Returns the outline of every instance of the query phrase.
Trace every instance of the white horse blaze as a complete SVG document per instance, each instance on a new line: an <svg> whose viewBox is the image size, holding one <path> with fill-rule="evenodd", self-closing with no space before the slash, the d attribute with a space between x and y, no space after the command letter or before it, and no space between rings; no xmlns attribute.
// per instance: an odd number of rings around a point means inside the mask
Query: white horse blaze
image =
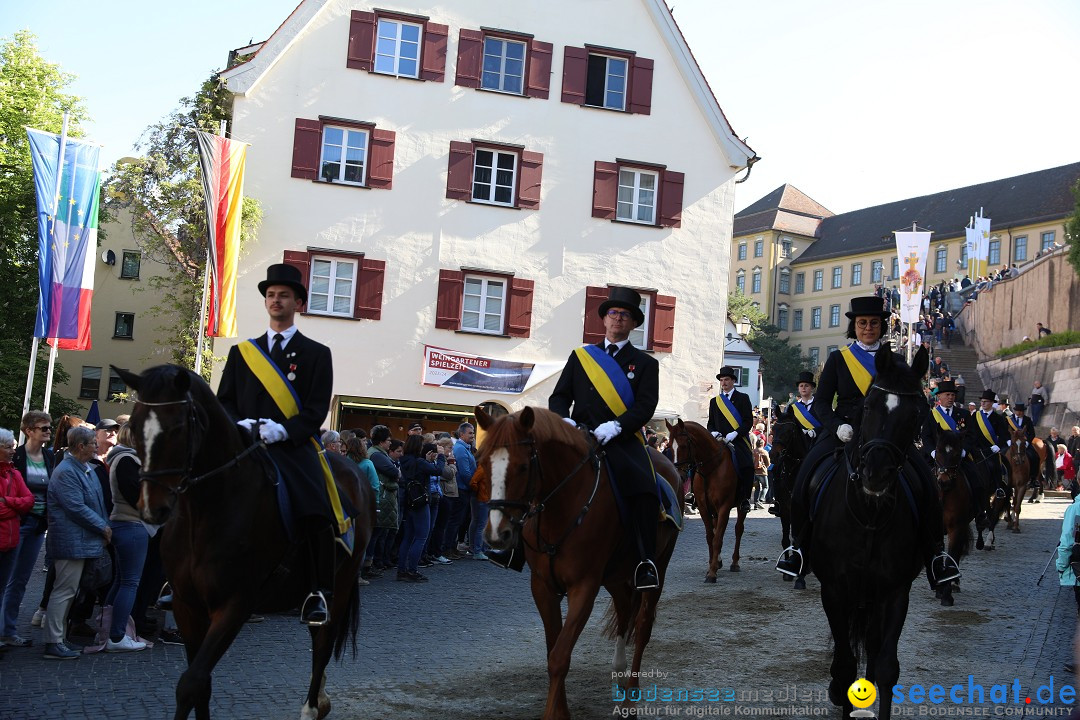
<svg viewBox="0 0 1080 720"><path fill-rule="evenodd" d="M491 500L505 500L507 471L509 466L509 451L505 448L498 448L491 455ZM502 521L503 515L502 510L492 509L489 516L488 537L489 542L496 540L496 529Z"/></svg>
<svg viewBox="0 0 1080 720"><path fill-rule="evenodd" d="M886 406L889 412L894 411L899 405L900 400L898 395L890 393L886 394Z"/></svg>
<svg viewBox="0 0 1080 720"><path fill-rule="evenodd" d="M151 409L143 425L143 440L145 456L143 467L147 471L152 468L152 453L154 442L163 429L157 417L155 412Z"/></svg>

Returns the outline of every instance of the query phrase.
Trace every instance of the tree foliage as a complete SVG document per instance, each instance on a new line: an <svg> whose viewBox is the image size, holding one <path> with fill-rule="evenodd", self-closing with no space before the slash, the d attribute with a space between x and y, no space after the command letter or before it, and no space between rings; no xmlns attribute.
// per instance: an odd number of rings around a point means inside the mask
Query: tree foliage
<svg viewBox="0 0 1080 720"><path fill-rule="evenodd" d="M779 337L780 329L776 326L768 323L768 318L758 305L737 288L728 295L728 315L737 322L744 317L750 321L750 329L744 338L754 351L761 356L763 390L765 397L771 397L780 402L785 402L793 390L794 380L802 370L811 370L809 359L800 356L798 348L792 346L788 339Z"/></svg>
<svg viewBox="0 0 1080 720"><path fill-rule="evenodd" d="M83 135L82 124L88 117L81 99L66 92L75 77L39 55L35 37L30 31L20 31L0 42L0 208L0 332L0 411L0 426L17 431L22 408L38 301L38 249L36 203L29 144L25 127L56 133L61 133L64 113L69 112L68 134L74 138ZM41 343L36 365L31 408L43 408L48 345ZM53 392L49 410L55 414L80 412L78 404ZM58 361L54 375L55 384L66 383L69 377Z"/></svg>
<svg viewBox="0 0 1080 720"><path fill-rule="evenodd" d="M1076 203L1073 214L1066 221L1065 230L1066 242L1069 243L1068 254L1068 260L1078 274L1080 274L1080 180L1072 187L1072 192Z"/></svg>
<svg viewBox="0 0 1080 720"><path fill-rule="evenodd" d="M110 202L130 213L136 242L145 256L166 266L169 270L164 276L153 278L146 285L156 302L147 311L158 320L173 362L194 370L198 338L199 312L208 241L196 130L218 134L222 122L231 120L231 97L213 74L205 81L194 96L182 98L179 107L166 117L148 128L137 146L143 157L118 161L108 185ZM254 237L261 218L261 210L256 200L244 198L241 225L241 248ZM214 358L210 343L205 343L203 374L208 380Z"/></svg>

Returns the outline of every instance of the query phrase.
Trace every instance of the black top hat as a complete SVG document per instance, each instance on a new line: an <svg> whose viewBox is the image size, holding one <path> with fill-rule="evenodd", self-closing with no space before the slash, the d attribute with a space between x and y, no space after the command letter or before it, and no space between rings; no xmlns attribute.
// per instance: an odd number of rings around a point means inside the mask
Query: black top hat
<svg viewBox="0 0 1080 720"><path fill-rule="evenodd" d="M629 310L635 322L635 327L641 326L645 320L644 315L640 307L642 298L638 292L630 288L615 286L610 288L608 298L598 307L598 314L602 319L610 308L621 308Z"/></svg>
<svg viewBox="0 0 1080 720"><path fill-rule="evenodd" d="M994 391L990 389L986 389L980 396L980 400L988 400L992 402L996 401L996 395Z"/></svg>
<svg viewBox="0 0 1080 720"><path fill-rule="evenodd" d="M850 310L846 314L846 318L853 319L859 316L876 316L886 319L892 314L885 310L884 303L884 299L876 296L853 297L850 302Z"/></svg>
<svg viewBox="0 0 1080 720"><path fill-rule="evenodd" d="M285 264L272 264L267 269L267 278L258 284L259 291L265 297L268 286L283 285L293 288L301 302L307 303L307 290L302 281L301 273L296 267Z"/></svg>
<svg viewBox="0 0 1080 720"><path fill-rule="evenodd" d="M718 380L724 377L729 377L733 379L738 380L738 374L732 366L723 366L720 370L716 376Z"/></svg>
<svg viewBox="0 0 1080 720"><path fill-rule="evenodd" d="M816 388L816 384L813 373L808 371L803 371L799 373L796 382L796 386L800 384L805 382L810 384Z"/></svg>
<svg viewBox="0 0 1080 720"><path fill-rule="evenodd" d="M938 394L944 393L946 392L955 394L957 391L955 382L951 380L940 380L937 385Z"/></svg>
<svg viewBox="0 0 1080 720"><path fill-rule="evenodd" d="M1013 405L1013 412L1024 412L1026 409L1026 405L1023 403L1017 403Z"/></svg>

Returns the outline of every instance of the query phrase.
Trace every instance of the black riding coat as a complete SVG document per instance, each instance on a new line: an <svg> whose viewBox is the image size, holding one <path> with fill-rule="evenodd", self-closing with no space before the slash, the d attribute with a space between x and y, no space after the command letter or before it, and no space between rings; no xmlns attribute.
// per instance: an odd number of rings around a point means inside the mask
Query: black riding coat
<svg viewBox="0 0 1080 720"><path fill-rule="evenodd" d="M848 369L839 349L829 354L819 378L815 401L816 415L825 427L835 433L842 424L852 425L853 429L857 428L862 409L862 404L865 397ZM903 355L893 353L896 358L903 361ZM834 396L836 400L836 408L832 405Z"/></svg>
<svg viewBox="0 0 1080 720"><path fill-rule="evenodd" d="M719 395L713 398L709 405L709 415L707 429L712 432L718 432L722 437L733 431L737 432L738 436L732 444L735 451L735 461L738 474L741 478L749 476L752 483L753 469L753 457L749 439L749 435L753 420L752 406L748 395L734 388L731 393L731 401L741 417L741 422L737 427L732 425L718 406L716 401Z"/></svg>
<svg viewBox="0 0 1080 720"><path fill-rule="evenodd" d="M986 439L981 429L977 418L973 415L970 419L968 437L971 448L977 450L983 455L989 455L992 443ZM1007 446L1007 442L1010 438L1008 424L1000 412L991 411L987 422L993 429L998 441L999 450L1003 452ZM975 413L982 413L981 408Z"/></svg>
<svg viewBox="0 0 1080 720"><path fill-rule="evenodd" d="M951 409L951 416L955 421L962 440L962 446L970 452L967 436L971 433L971 414L965 409L955 404ZM932 410L924 423L921 434L923 451L925 455L929 456L930 451L936 448L936 429L938 425Z"/></svg>

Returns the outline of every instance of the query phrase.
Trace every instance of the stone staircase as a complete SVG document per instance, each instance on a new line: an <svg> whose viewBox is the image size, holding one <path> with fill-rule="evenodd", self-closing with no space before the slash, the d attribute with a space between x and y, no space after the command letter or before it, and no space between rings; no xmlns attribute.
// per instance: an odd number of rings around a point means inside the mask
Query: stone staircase
<svg viewBox="0 0 1080 720"><path fill-rule="evenodd" d="M940 355L950 369L951 377L955 380L958 374L962 375L965 385L963 401L965 405L973 401L978 405L978 398L982 394L984 387L977 371L977 355L975 349L963 344L958 333L954 333L951 348L947 348L943 345L934 348L932 358Z"/></svg>

